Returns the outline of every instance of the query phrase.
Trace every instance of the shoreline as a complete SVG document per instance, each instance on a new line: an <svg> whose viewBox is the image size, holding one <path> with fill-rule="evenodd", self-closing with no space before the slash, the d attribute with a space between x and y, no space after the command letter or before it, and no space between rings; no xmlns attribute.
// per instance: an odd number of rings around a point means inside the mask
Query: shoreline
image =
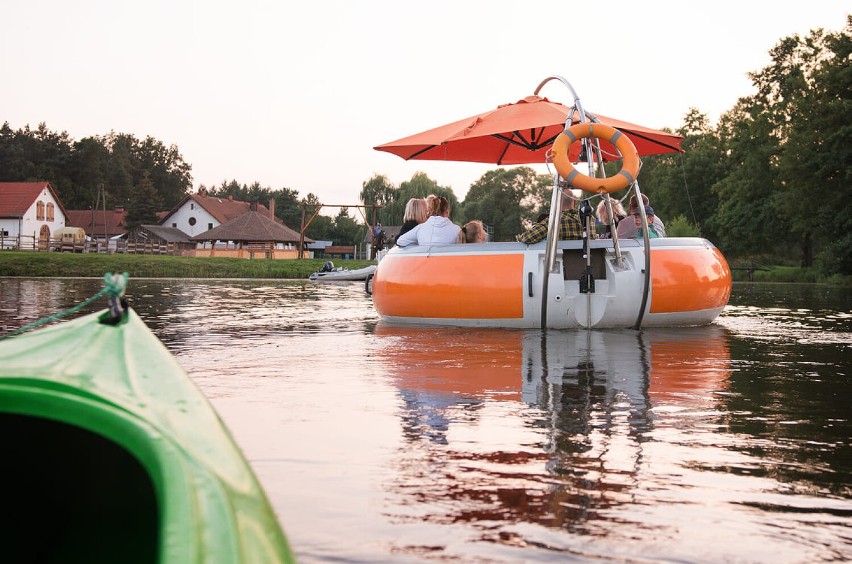
<svg viewBox="0 0 852 564"><path fill-rule="evenodd" d="M325 262L330 261L337 267L344 267L354 270L377 263L367 260L323 258L303 259L251 259L216 257L186 257L166 255L91 254L6 250L0 252L0 277L45 278L99 278L108 272L127 272L131 278L225 279L307 280L310 275L320 269ZM775 265L768 270L753 272L753 283L791 283L822 284L848 287L852 286L852 276L835 276L828 278L820 276L815 268L809 268ZM736 270L732 272L734 282L749 282L747 272Z"/></svg>

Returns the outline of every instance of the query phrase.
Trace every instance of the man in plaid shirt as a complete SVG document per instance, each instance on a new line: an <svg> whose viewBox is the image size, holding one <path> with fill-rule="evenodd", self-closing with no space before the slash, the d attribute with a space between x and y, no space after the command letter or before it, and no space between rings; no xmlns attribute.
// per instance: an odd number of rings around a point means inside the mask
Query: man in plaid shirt
<svg viewBox="0 0 852 564"><path fill-rule="evenodd" d="M563 191L562 196L562 210L559 225L559 239L563 240L570 239L582 239L582 226L578 211L575 208L575 200ZM517 241L527 244L532 244L545 239L547 235L547 225L548 219L545 217L523 233L516 236Z"/></svg>

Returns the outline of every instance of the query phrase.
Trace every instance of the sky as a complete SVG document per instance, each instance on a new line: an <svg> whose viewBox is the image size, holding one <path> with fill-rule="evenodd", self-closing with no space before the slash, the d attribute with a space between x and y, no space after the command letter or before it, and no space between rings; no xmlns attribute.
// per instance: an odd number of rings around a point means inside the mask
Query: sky
<svg viewBox="0 0 852 564"><path fill-rule="evenodd" d="M557 74L572 85L585 109L652 128L679 127L690 108L696 108L714 122L741 97L754 93L747 75L770 64L769 50L782 38L820 28L834 32L844 29L852 0L715 0L574 1L436 0L326 0L321 2L185 0L3 0L0 4L0 78L0 120L14 129L45 123L50 131L65 131L74 140L115 131L174 145L192 169L193 191L230 181L315 194L326 205L357 205L363 183L380 173L396 186L422 171L463 200L469 186L495 165L431 161L407 161L373 147L531 96L541 81ZM550 81L540 95L570 105L571 93L561 82Z"/></svg>

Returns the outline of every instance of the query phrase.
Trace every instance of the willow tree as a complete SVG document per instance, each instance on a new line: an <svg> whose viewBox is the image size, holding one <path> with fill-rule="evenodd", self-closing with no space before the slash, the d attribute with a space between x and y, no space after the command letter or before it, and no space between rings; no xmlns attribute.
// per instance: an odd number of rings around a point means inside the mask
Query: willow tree
<svg viewBox="0 0 852 564"><path fill-rule="evenodd" d="M430 178L424 172L416 172L410 180L402 182L396 192L396 196L393 203L388 207L392 214L389 225L401 225L405 206L410 198L423 198L431 194L446 197L451 207L450 218L456 222L460 221L462 215L458 200L452 188L440 186L436 181Z"/></svg>
<svg viewBox="0 0 852 564"><path fill-rule="evenodd" d="M374 175L373 177L362 183L362 189L359 195L361 202L366 206L380 206L376 211L376 217L378 222L384 225L391 225L398 221L401 216L395 206L396 194L397 190L384 175ZM370 212L366 212L369 219L371 222L374 218Z"/></svg>

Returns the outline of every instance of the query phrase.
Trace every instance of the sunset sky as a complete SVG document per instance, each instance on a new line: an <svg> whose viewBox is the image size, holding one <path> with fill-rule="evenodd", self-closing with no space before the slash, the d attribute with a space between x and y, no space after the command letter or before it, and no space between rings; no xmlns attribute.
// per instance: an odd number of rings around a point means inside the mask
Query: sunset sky
<svg viewBox="0 0 852 564"><path fill-rule="evenodd" d="M463 199L470 184L494 166L451 162L407 162L371 147L530 96L543 78L559 74L572 84L587 110L652 127L678 127L691 106L708 115L712 122L752 90L746 74L769 64L769 51L783 36L808 34L811 29L842 30L852 7L851 0L686 2L680 1L541 2L477 1L330 0L323 2L176 0L125 2L114 0L4 0L0 6L2 87L0 91L0 119L15 129L44 122L51 131L66 131L75 140L116 131L175 145L192 168L193 190L231 180L314 193L326 204L356 204L363 181L382 173L397 185L421 170ZM570 94L561 83L550 82L541 93L552 100L570 104Z"/></svg>

